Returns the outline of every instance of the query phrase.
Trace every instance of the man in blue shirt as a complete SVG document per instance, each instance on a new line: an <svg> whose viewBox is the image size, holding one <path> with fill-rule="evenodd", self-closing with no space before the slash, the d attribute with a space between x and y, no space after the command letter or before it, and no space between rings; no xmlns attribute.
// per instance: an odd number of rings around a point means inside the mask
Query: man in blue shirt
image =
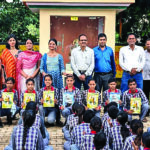
<svg viewBox="0 0 150 150"><path fill-rule="evenodd" d="M114 57L113 51L111 47L106 46L107 38L107 37L104 33L100 33L98 36L98 46L94 48L95 63L95 67L94 72L95 70L94 78L97 84L96 89L101 92L102 86L104 91L108 89L108 80L113 77L115 77L116 73L116 69Z"/></svg>

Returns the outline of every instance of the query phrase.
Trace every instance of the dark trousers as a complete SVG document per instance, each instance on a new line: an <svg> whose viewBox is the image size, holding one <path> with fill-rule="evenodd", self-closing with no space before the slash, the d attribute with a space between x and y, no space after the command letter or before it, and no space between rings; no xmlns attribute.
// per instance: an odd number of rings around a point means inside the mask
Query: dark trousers
<svg viewBox="0 0 150 150"><path fill-rule="evenodd" d="M94 79L96 83L96 91L97 89L100 93L103 86L103 91L107 90L109 88L108 85L108 80L113 77L113 74L111 73L105 75L101 75L97 73L94 74Z"/></svg>
<svg viewBox="0 0 150 150"><path fill-rule="evenodd" d="M89 89L88 85L88 81L93 78L91 77L93 76L87 76L85 79L85 81L81 81L78 77L79 76L77 76L74 74L73 73L75 81L74 86L81 90L81 85L82 83L84 87L84 91L85 90Z"/></svg>
<svg viewBox="0 0 150 150"><path fill-rule="evenodd" d="M149 96L150 92L150 80L143 80L143 90L147 98L149 99L149 98L150 94Z"/></svg>

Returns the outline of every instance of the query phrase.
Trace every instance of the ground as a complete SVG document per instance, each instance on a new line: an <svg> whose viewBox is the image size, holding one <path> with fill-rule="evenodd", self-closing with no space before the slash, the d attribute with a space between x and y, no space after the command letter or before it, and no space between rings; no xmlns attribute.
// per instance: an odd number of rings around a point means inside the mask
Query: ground
<svg viewBox="0 0 150 150"><path fill-rule="evenodd" d="M54 150L63 150L63 146L64 142L65 141L63 136L62 129L61 127L56 127L57 126L53 127L47 127L47 129L50 134L50 142L49 144L53 146ZM13 121L13 125L9 126L7 125L5 125L6 121L6 117L3 117L2 120L4 124L4 128L3 126L3 128L0 128L0 150L4 150L4 147L8 145L11 133L12 133L13 127L17 124L17 120L15 120ZM147 123L144 123L144 131L146 131L148 126L149 128L150 126L150 117L147 117L148 121ZM136 118L138 118L137 116Z"/></svg>

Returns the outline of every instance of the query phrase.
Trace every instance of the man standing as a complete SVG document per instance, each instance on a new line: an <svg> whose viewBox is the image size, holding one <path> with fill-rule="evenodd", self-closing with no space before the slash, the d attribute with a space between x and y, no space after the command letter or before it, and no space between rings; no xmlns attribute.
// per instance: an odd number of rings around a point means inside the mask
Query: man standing
<svg viewBox="0 0 150 150"><path fill-rule="evenodd" d="M147 39L146 43L145 58L145 64L143 70L143 90L148 99L149 99L150 87L150 39Z"/></svg>
<svg viewBox="0 0 150 150"><path fill-rule="evenodd" d="M108 80L113 77L115 77L116 73L116 69L114 57L113 51L111 47L106 46L107 38L105 34L104 33L100 33L98 36L98 44L99 44L98 46L94 48L95 64L95 71L94 78L96 82L97 86L96 87L97 90L101 92L102 87L103 87L103 91L107 90L108 88Z"/></svg>
<svg viewBox="0 0 150 150"><path fill-rule="evenodd" d="M79 47L73 49L71 53L71 68L72 66L75 81L74 86L80 89L81 89L81 85L83 82L84 90L86 90L88 89L88 81L92 78L92 74L94 67L94 53L92 49L88 47L87 46L87 36L84 34L80 34L78 40L79 38Z"/></svg>
<svg viewBox="0 0 150 150"><path fill-rule="evenodd" d="M128 46L125 46L120 49L119 56L119 63L122 69L123 69L123 73L121 83L121 91L123 92L127 90L128 88L128 81L130 78L134 78L135 79L137 83L137 87L143 89L143 83L142 70L144 66L145 62L145 58L144 49L142 47L135 45L136 41L136 37L135 34L131 33L128 36L127 40Z"/></svg>

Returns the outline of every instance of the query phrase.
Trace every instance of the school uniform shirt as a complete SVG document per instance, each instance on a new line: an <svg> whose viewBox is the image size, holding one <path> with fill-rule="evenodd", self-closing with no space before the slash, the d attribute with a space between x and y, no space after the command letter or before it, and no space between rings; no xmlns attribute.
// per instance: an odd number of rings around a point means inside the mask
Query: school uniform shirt
<svg viewBox="0 0 150 150"><path fill-rule="evenodd" d="M28 129L27 134L25 146L25 150L36 150L36 149L40 150L44 150L44 145L42 136L39 129L37 127L33 126L32 126ZM12 138L12 144L13 150L20 150L22 149L23 139L23 132L24 128L23 125L19 125L15 127L13 131Z"/></svg>
<svg viewBox="0 0 150 150"><path fill-rule="evenodd" d="M73 86L72 91L72 92L74 95L75 102L79 102L77 103L82 104L81 94L79 89ZM65 92L71 92L69 91L68 91L68 87L66 85L66 87L61 89L60 92L59 103L59 105L60 107L63 103L63 93Z"/></svg>
<svg viewBox="0 0 150 150"><path fill-rule="evenodd" d="M72 129L71 140L71 144L75 144L79 146L80 147L81 147L82 137L84 133L90 133L91 132L90 125L89 123L82 123L79 125L75 126L73 130Z"/></svg>
<svg viewBox="0 0 150 150"><path fill-rule="evenodd" d="M105 107L106 103L105 105L106 100L109 100L111 91L111 89L107 89L109 90L105 90L103 93L103 104ZM120 100L122 100L122 93L120 89L116 89L115 92L115 93L119 93L120 95Z"/></svg>
<svg viewBox="0 0 150 150"><path fill-rule="evenodd" d="M38 92L34 90L33 91L32 93L36 94L35 95L35 101L38 105L39 100L38 96ZM21 104L24 100L24 93L28 93L27 89L23 94L22 92L20 98Z"/></svg>
<svg viewBox="0 0 150 150"><path fill-rule="evenodd" d="M134 142L134 138L135 139L137 135L132 135L128 137L127 137L124 143L124 147L123 150L134 150L133 145L132 147L132 142ZM142 146L138 149L141 150L143 149Z"/></svg>
<svg viewBox="0 0 150 150"><path fill-rule="evenodd" d="M106 146L103 148L107 150L108 148L109 150L109 146L110 140L111 139L109 135L111 134L111 127L108 122L107 119L104 124L103 130L106 135L107 140L106 141ZM118 125L118 121L117 123L116 119L110 119L110 124L111 122L112 126L114 126ZM109 116L108 120L110 118Z"/></svg>
<svg viewBox="0 0 150 150"><path fill-rule="evenodd" d="M146 96L143 91L139 88L136 88L136 90L134 94L132 94L130 89L128 90L123 93L123 97L122 100L123 98L124 111L125 109L130 110L130 104L131 98L141 98L142 105L143 104L148 104L148 100Z"/></svg>
<svg viewBox="0 0 150 150"><path fill-rule="evenodd" d="M14 94L13 102L14 101L15 101L17 105L18 101L18 94L17 90L13 89L12 91ZM2 98L2 93L4 92L8 92L6 87L4 90L3 88L0 92L0 98ZM0 104L1 104L1 103L0 102Z"/></svg>
<svg viewBox="0 0 150 150"><path fill-rule="evenodd" d="M79 117L77 115L76 117L74 113L72 116L67 119L69 130L70 134L71 132L76 125L78 125L79 119Z"/></svg>
<svg viewBox="0 0 150 150"><path fill-rule="evenodd" d="M110 137L111 139L112 137L113 143L113 150L122 150L124 145L123 140L123 138L121 134L121 127L122 127L119 123L115 126L111 127L111 131L109 135Z"/></svg>
<svg viewBox="0 0 150 150"><path fill-rule="evenodd" d="M59 90L58 89L53 87L52 85L51 87L51 91L54 91L54 98L57 99L57 100L59 104ZM46 87L45 87L41 89L40 90L38 94L39 100L39 104L41 104L41 99L43 99L43 92L46 91Z"/></svg>
<svg viewBox="0 0 150 150"><path fill-rule="evenodd" d="M99 91L95 90L93 91L95 92L92 92L89 88L88 90L84 90L82 93L82 102L86 107L87 105L87 99L88 93L94 93L98 93L99 97L98 95L98 106L101 106L101 95Z"/></svg>
<svg viewBox="0 0 150 150"><path fill-rule="evenodd" d="M94 145L93 140L95 139L93 139L96 133L96 131L92 131L89 133L87 133L82 136L81 149L82 150L93 150L94 149Z"/></svg>
<svg viewBox="0 0 150 150"><path fill-rule="evenodd" d="M104 124L107 119L109 119L109 116L107 111L106 114L105 112L102 118L102 125L104 128Z"/></svg>

